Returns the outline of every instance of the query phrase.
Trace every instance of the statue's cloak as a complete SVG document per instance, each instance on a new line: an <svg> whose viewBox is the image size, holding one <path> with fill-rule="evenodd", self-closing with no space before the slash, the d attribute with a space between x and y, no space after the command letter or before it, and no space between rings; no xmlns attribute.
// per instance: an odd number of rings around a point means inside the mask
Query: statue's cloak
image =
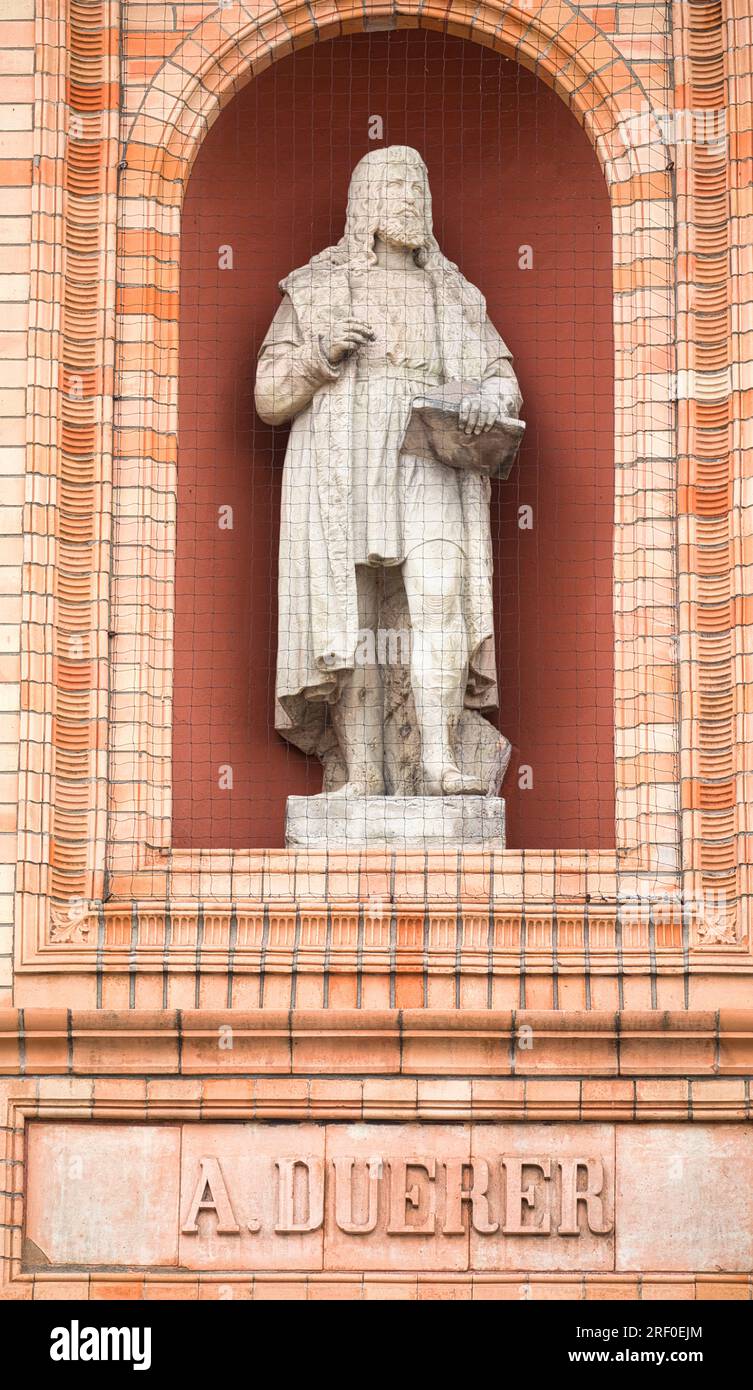
<svg viewBox="0 0 753 1390"><path fill-rule="evenodd" d="M337 698L341 674L353 670L359 636L358 605L351 522L351 445L355 358L348 360L338 377L317 388L310 405L293 420L285 462L281 513L276 727L280 733L307 753L317 753L326 764L335 743L326 717L327 705ZM480 712L493 711L498 704L494 638L488 479L469 473L459 475L464 534L457 538L465 554L464 605L468 642L468 676L465 705ZM488 383L490 331L495 345L494 375L511 355L487 320L485 299L437 249L424 266L434 285L438 336L445 382ZM290 298L304 342L315 345L331 331L332 322L351 314L353 277L368 274L367 267L343 261L342 243L321 253L281 282L280 290ZM406 604L392 601L389 627L400 621L409 629ZM517 389L512 369L500 383L509 398Z"/></svg>

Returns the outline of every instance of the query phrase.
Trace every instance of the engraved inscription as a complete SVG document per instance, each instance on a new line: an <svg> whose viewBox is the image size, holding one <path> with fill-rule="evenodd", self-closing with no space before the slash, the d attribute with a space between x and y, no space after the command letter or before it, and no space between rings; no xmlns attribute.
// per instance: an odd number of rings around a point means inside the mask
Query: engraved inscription
<svg viewBox="0 0 753 1390"><path fill-rule="evenodd" d="M527 1236L609 1234L614 1226L605 1213L605 1171L603 1159L591 1156L557 1159L547 1155L500 1155L496 1165L482 1159L469 1160L415 1154L398 1158L338 1156L326 1164L320 1159L288 1158L271 1160L267 1177L274 1192L274 1231L280 1235L311 1233L323 1227L328 1189L332 1188L331 1208L336 1229L350 1236L371 1234L381 1221L388 1236L463 1235L469 1228L482 1235ZM232 1198L220 1158L205 1156L199 1158L195 1181L181 1229L184 1235L199 1235L199 1220L204 1219L204 1232L239 1236L242 1222L252 1233L262 1230L259 1221L245 1210L258 1194L239 1189Z"/></svg>

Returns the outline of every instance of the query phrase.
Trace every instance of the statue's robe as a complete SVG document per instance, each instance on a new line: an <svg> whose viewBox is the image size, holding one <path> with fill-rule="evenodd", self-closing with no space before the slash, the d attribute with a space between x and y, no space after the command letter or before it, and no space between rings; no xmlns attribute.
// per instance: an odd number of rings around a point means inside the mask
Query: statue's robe
<svg viewBox="0 0 753 1390"><path fill-rule="evenodd" d="M354 668L359 633L356 563L364 562L354 539L353 502L354 450L363 432L355 417L364 411L358 396L360 364L355 354L335 367L325 357L320 342L327 341L334 322L355 313L369 269L340 263L331 248L289 276L279 285L284 297L259 354L255 391L258 413L270 424L292 423L283 476L279 557L279 624L275 723L280 733L307 753L316 753L326 764L335 740L326 720L326 705L337 698L340 676ZM496 399L503 413L518 414L521 402L509 351L487 317L484 297L442 256L424 271L433 284L439 381L483 385L484 395ZM456 475L462 514L462 535L456 538L464 553L464 607L469 652L465 707L482 712L494 711L498 703L493 623L492 572L488 479L466 471ZM387 373L368 381L370 447L383 457L388 474L405 466L396 455L410 408L410 392L397 390ZM382 535L370 546L370 562L398 569L403 557L385 518L380 518Z"/></svg>

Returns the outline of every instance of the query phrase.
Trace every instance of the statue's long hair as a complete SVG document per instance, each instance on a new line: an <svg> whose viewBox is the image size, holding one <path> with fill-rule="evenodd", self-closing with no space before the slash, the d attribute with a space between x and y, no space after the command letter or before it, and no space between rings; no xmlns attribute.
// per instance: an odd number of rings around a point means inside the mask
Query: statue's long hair
<svg viewBox="0 0 753 1390"><path fill-rule="evenodd" d="M464 363L463 343L477 341L485 322L486 306L481 292L467 281L454 263L444 256L433 234L431 200L426 166L416 149L404 146L389 146L369 153L355 166L350 183L344 235L338 242L322 251L280 283L281 292L290 294L305 332L319 331L315 306L317 295L313 288L321 271L325 275L335 269L344 273L351 285L377 263L375 244L377 232L382 229L387 211L386 184L388 170L396 164L407 174L418 172L424 183L424 229L421 245L414 250L414 258L433 282L436 305L440 309L439 326L445 375L448 380L461 380L464 373L473 377L479 374ZM319 309L328 307L319 290ZM469 327L469 335L464 334L463 323Z"/></svg>

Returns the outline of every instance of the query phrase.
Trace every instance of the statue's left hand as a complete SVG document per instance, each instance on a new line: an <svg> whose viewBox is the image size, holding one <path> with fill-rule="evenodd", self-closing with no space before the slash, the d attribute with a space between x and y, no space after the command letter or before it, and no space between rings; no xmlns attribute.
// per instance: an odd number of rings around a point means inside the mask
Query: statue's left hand
<svg viewBox="0 0 753 1390"><path fill-rule="evenodd" d="M458 417L460 426L467 435L477 434L488 431L496 422L499 416L499 407L497 402L478 391L464 396L460 404Z"/></svg>

